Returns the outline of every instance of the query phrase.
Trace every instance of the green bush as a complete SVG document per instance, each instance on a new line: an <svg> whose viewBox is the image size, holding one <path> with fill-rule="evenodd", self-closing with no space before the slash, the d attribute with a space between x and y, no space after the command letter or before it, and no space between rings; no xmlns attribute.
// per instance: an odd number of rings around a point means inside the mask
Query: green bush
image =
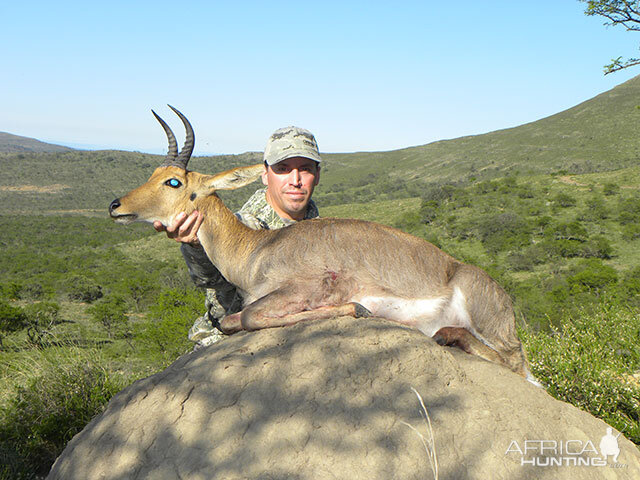
<svg viewBox="0 0 640 480"><path fill-rule="evenodd" d="M16 307L3 300L0 300L0 347L2 347L3 333L8 333L20 330L26 327L27 321L27 315L20 307Z"/></svg>
<svg viewBox="0 0 640 480"><path fill-rule="evenodd" d="M586 209L581 213L580 218L583 220L596 222L600 220L606 219L609 215L609 211L607 207L603 198L599 195L595 195L586 201Z"/></svg>
<svg viewBox="0 0 640 480"><path fill-rule="evenodd" d="M543 264L548 260L549 254L541 244L535 244L527 247L521 251L513 252L507 256L507 261L513 270L518 271L525 271L532 270L537 265Z"/></svg>
<svg viewBox="0 0 640 480"><path fill-rule="evenodd" d="M51 333L51 329L60 322L58 318L60 307L57 303L51 302L40 302L29 305L24 309L27 316L27 334L31 343L35 345L42 345L44 338Z"/></svg>
<svg viewBox="0 0 640 480"><path fill-rule="evenodd" d="M439 205L437 201L433 200L423 200L421 206L419 213L422 223L427 224L433 222L437 218L438 214L438 209Z"/></svg>
<svg viewBox="0 0 640 480"><path fill-rule="evenodd" d="M40 357L30 368L38 371L29 375L27 381L10 393L9 398L0 408L0 479L33 478L37 475L45 475L68 441L86 425L95 415L101 412L110 398L126 385L122 379L111 374L102 366L96 354L93 359L87 353L76 351L66 359Z"/></svg>
<svg viewBox="0 0 640 480"><path fill-rule="evenodd" d="M607 237L600 235L592 236L585 244L583 244L580 250L580 256L585 258L592 257L607 259L611 258L613 254L613 248Z"/></svg>
<svg viewBox="0 0 640 480"><path fill-rule="evenodd" d="M0 284L0 299L16 300L20 298L20 292L23 286L16 282L8 282L10 283Z"/></svg>
<svg viewBox="0 0 640 480"><path fill-rule="evenodd" d="M553 199L553 205L562 208L567 208L572 207L576 205L576 199L573 197L565 193L558 193Z"/></svg>
<svg viewBox="0 0 640 480"><path fill-rule="evenodd" d="M531 241L530 236L532 227L528 220L515 213L508 212L483 218L477 221L479 236L487 251L494 253L501 251L519 248L530 244Z"/></svg>
<svg viewBox="0 0 640 480"><path fill-rule="evenodd" d="M126 326L128 321L126 314L128 310L127 304L123 297L116 295L110 295L105 297L87 309L88 313L92 316L93 320L103 325L107 331L110 338L122 332Z"/></svg>
<svg viewBox="0 0 640 480"><path fill-rule="evenodd" d="M411 234L417 234L423 230L423 220L420 213L416 211L408 211L404 213L395 221L394 226L399 229Z"/></svg>
<svg viewBox="0 0 640 480"><path fill-rule="evenodd" d="M544 230L545 237L560 240L573 240L583 242L588 239L588 234L586 228L578 221L571 222L561 223L549 226Z"/></svg>
<svg viewBox="0 0 640 480"><path fill-rule="evenodd" d="M32 281L24 285L20 293L21 298L26 298L32 300L41 300L51 293L40 281Z"/></svg>
<svg viewBox="0 0 640 480"><path fill-rule="evenodd" d="M574 315L563 317L558 328L552 328L551 332L540 331L536 332L529 328L519 332L528 352L532 372L547 388L550 394L589 412L615 427L636 444L640 444L640 384L636 376L640 368L640 323L637 312L618 305L606 299L598 307L595 312L581 311Z"/></svg>
<svg viewBox="0 0 640 480"><path fill-rule="evenodd" d="M114 287L114 292L120 297L124 299L137 311L141 311L142 307L146 306L152 302L156 292L160 287L157 281L157 272L144 271L137 269L128 269L118 283Z"/></svg>
<svg viewBox="0 0 640 480"><path fill-rule="evenodd" d="M623 226L622 232L622 236L623 240L630 242L631 241L636 240L640 238L640 224L634 224L628 224Z"/></svg>
<svg viewBox="0 0 640 480"><path fill-rule="evenodd" d="M632 197L630 198L624 198L619 201L618 210L620 212L618 216L618 220L620 224L625 225L635 223L640 223L640 197Z"/></svg>
<svg viewBox="0 0 640 480"><path fill-rule="evenodd" d="M165 362L171 362L181 355L193 348L193 344L188 340L187 335L189 329L193 323L204 311L204 297L201 291L190 289L168 289L161 292L156 301L149 309L149 321L144 324L136 336L154 350L159 351Z"/></svg>
<svg viewBox="0 0 640 480"><path fill-rule="evenodd" d="M71 277L67 280L67 284L66 288L68 297L70 300L90 303L103 297L102 287L94 281L84 276L76 275Z"/></svg>
<svg viewBox="0 0 640 480"><path fill-rule="evenodd" d="M575 267L573 275L570 275L567 279L573 293L587 292L595 294L600 294L606 288L616 284L618 280L617 272L614 268L604 264L600 259L588 259L584 260Z"/></svg>
<svg viewBox="0 0 640 480"><path fill-rule="evenodd" d="M620 287L621 291L624 296L624 301L629 302L637 306L640 306L640 266L639 266L626 273L620 281Z"/></svg>
<svg viewBox="0 0 640 480"><path fill-rule="evenodd" d="M603 191L604 195L610 196L618 194L620 190L620 186L618 184L612 183L605 183L603 186Z"/></svg>

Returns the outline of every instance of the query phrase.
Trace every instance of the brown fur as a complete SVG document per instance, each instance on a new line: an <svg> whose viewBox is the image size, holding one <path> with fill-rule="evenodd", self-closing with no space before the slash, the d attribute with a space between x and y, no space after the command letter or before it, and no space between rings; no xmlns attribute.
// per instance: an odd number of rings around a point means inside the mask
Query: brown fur
<svg viewBox="0 0 640 480"><path fill-rule="evenodd" d="M435 335L437 340L448 345L457 345L469 352L503 365L524 376L528 375L527 363L521 343L516 334L514 312L509 297L486 273L476 267L463 264L426 241L387 226L359 220L323 218L303 221L279 230L252 230L241 223L215 194L215 190L238 188L256 179L262 169L258 165L236 169L211 176L191 172L172 166L157 168L148 182L120 199L110 215L122 224L136 220L169 224L178 212L190 213L196 208L204 214L204 221L199 230L198 237L207 254L225 278L239 289L245 300L244 311L225 317L220 324L226 333L289 325L293 323L336 315L366 316L369 312L352 299L374 300L391 298L402 306L404 301L410 308L415 301L422 301L427 313L418 313L416 318L393 318L402 323L429 330L430 308L438 326L446 321ZM182 188L171 188L164 183L173 177L182 183ZM470 324L465 327L463 320L468 315ZM450 315L452 324L445 323Z"/></svg>

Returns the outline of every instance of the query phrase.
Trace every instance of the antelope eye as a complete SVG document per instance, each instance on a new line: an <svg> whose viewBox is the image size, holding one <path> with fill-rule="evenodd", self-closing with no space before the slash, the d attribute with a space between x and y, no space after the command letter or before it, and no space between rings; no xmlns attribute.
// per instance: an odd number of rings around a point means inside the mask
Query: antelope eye
<svg viewBox="0 0 640 480"><path fill-rule="evenodd" d="M181 186L182 184L180 181L174 178L168 179L170 180L165 181L165 185L169 186L173 188L177 188Z"/></svg>

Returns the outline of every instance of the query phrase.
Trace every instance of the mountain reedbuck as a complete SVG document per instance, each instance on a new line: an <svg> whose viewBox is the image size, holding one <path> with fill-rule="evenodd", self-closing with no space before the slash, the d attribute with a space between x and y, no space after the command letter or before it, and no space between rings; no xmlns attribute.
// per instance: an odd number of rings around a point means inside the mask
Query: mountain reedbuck
<svg viewBox="0 0 640 480"><path fill-rule="evenodd" d="M171 107L184 123L187 132L184 146L179 154L175 137L169 126L153 111L168 136L169 150L165 162L155 170L146 183L111 203L109 211L114 221L124 224L136 221L171 223L179 212L190 213L196 209L203 213L204 220L198 232L198 239L212 262L227 280L238 288L244 300L243 311L224 317L220 322L220 329L226 333L290 325L302 321L345 315L355 317L378 316L416 328L442 344L458 346L467 352L507 367L517 373L531 379L522 345L516 334L514 313L510 299L504 290L481 269L458 261L428 242L393 228L361 220L329 218L306 220L278 230L253 230L241 223L214 192L235 189L255 181L263 171L263 164L237 168L214 175L204 175L186 169L194 146L194 133L189 121L179 112Z"/></svg>

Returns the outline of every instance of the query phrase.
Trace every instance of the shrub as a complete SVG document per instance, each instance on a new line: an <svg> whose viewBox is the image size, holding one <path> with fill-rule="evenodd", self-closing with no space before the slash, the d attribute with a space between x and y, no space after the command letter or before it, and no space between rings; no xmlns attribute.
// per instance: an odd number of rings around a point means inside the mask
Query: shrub
<svg viewBox="0 0 640 480"><path fill-rule="evenodd" d="M20 330L26 327L27 317L26 313L19 307L14 307L4 300L0 300L0 347L2 347L3 333L8 333Z"/></svg>
<svg viewBox="0 0 640 480"><path fill-rule="evenodd" d="M590 238L586 243L582 245L580 256L587 258L592 257L607 259L611 258L613 254L613 248L607 238L601 235L597 235Z"/></svg>
<svg viewBox="0 0 640 480"><path fill-rule="evenodd" d="M521 271L532 270L534 266L542 264L546 262L548 258L548 252L544 249L543 245L535 244L528 247L522 251L514 252L508 255L507 261L511 267L516 271Z"/></svg>
<svg viewBox="0 0 640 480"><path fill-rule="evenodd" d="M437 218L438 210L439 205L437 201L431 200L423 200L421 206L419 213L422 223L427 224L431 223Z"/></svg>
<svg viewBox="0 0 640 480"><path fill-rule="evenodd" d="M547 227L545 230L545 236L560 240L576 240L582 242L586 241L588 237L587 231L583 225L578 221L572 221L574 222L561 223Z"/></svg>
<svg viewBox="0 0 640 480"><path fill-rule="evenodd" d="M57 303L51 302L40 302L27 306L25 310L27 317L27 334L30 341L35 345L42 345L43 339L51 333L51 328L60 322L58 316L60 307Z"/></svg>
<svg viewBox="0 0 640 480"><path fill-rule="evenodd" d="M631 211L626 210L621 212L618 216L618 220L621 225L637 224L640 220L640 216L637 212Z"/></svg>
<svg viewBox="0 0 640 480"><path fill-rule="evenodd" d="M573 221L547 226L544 231L545 240L544 243L546 249L552 254L568 258L580 256L584 256L584 247L583 243L588 240L588 235L584 226L579 221Z"/></svg>
<svg viewBox="0 0 640 480"><path fill-rule="evenodd" d="M394 225L395 227L404 231L415 235L422 230L423 224L421 216L419 212L415 211L407 211L400 216L395 222Z"/></svg>
<svg viewBox="0 0 640 480"><path fill-rule="evenodd" d="M527 256L524 252L513 252L508 255L506 260L509 266L515 271L525 271L532 270L534 266L532 259Z"/></svg>
<svg viewBox="0 0 640 480"><path fill-rule="evenodd" d="M636 240L640 238L640 224L633 223L629 224L623 226L622 231L622 238L626 241L631 241Z"/></svg>
<svg viewBox="0 0 640 480"><path fill-rule="evenodd" d="M639 266L626 273L620 282L621 293L625 296L624 301L634 303L636 306L640 306L640 266Z"/></svg>
<svg viewBox="0 0 640 480"><path fill-rule="evenodd" d="M562 319L558 328L552 328L552 332L533 332L530 328L519 332L528 352L532 372L547 388L548 392L555 397L568 402L602 419L623 433L636 444L640 444L640 385L634 375L640 367L640 350L637 345L640 334L640 324L637 320L637 312L605 301L600 303L596 311L590 313L584 310Z"/></svg>
<svg viewBox="0 0 640 480"><path fill-rule="evenodd" d="M0 298L11 300L16 300L20 298L20 292L23 286L18 283L14 282L10 282L8 283L0 285Z"/></svg>
<svg viewBox="0 0 640 480"><path fill-rule="evenodd" d="M193 344L187 339L187 333L196 318L204 312L204 299L202 293L192 288L190 289L167 289L160 293L155 304L150 307L149 314L149 320L141 329L137 336L152 348L160 352L165 361L172 361L192 348Z"/></svg>
<svg viewBox="0 0 640 480"><path fill-rule="evenodd" d="M47 358L43 355L26 368L32 371L26 373L28 380L11 393L7 402L0 407L0 462L3 466L0 471L3 478L34 478L38 475L45 475L68 441L83 428L97 414L101 412L109 399L126 385L122 379L111 374L104 368L95 354L92 359L88 354L77 349L67 358Z"/></svg>
<svg viewBox="0 0 640 480"><path fill-rule="evenodd" d="M132 269L117 283L114 289L118 296L128 301L137 311L141 310L142 306L150 302L155 292L159 287L157 280L157 273L153 272L145 272L140 270Z"/></svg>
<svg viewBox="0 0 640 480"><path fill-rule="evenodd" d="M45 287L39 282L31 282L24 285L21 291L21 297L33 300L40 300L45 297L46 293L47 293Z"/></svg>
<svg viewBox="0 0 640 480"><path fill-rule="evenodd" d="M595 294L599 294L608 287L617 283L618 278L616 270L612 267L605 265L600 259L588 259L581 262L575 269L575 273L566 279L571 287L571 291L575 293L586 292Z"/></svg>
<svg viewBox="0 0 640 480"><path fill-rule="evenodd" d="M128 309L126 301L120 295L111 295L104 298L87 309L88 313L92 316L93 320L103 325L108 332L109 338L121 332L126 325L128 321L126 314Z"/></svg>
<svg viewBox="0 0 640 480"><path fill-rule="evenodd" d="M431 185L426 188L422 195L422 201L435 201L439 203L445 201L451 200L458 190L458 188L451 184L434 184L436 185Z"/></svg>
<svg viewBox="0 0 640 480"><path fill-rule="evenodd" d="M478 229L481 240L489 252L495 253L499 251L521 247L530 243L531 226L527 220L514 213L508 212L480 219L478 223Z"/></svg>
<svg viewBox="0 0 640 480"><path fill-rule="evenodd" d="M558 193L553 199L553 204L558 207L565 208L572 207L576 205L576 199L571 196L565 193Z"/></svg>
<svg viewBox="0 0 640 480"><path fill-rule="evenodd" d="M581 219L589 221L596 221L600 220L605 219L609 216L609 212L602 197L598 195L595 195L586 201L586 208L581 215Z"/></svg>
<svg viewBox="0 0 640 480"><path fill-rule="evenodd" d="M94 281L80 275L76 275L69 278L67 282L67 295L70 300L90 303L103 297L102 287Z"/></svg>
<svg viewBox="0 0 640 480"><path fill-rule="evenodd" d="M624 198L619 201L618 210L620 212L618 216L618 220L622 225L626 225L634 223L640 223L640 198L636 197L632 197L630 198Z"/></svg>
<svg viewBox="0 0 640 480"><path fill-rule="evenodd" d="M608 196L615 195L619 193L620 189L619 185L614 183L605 183L603 187L603 191L604 195Z"/></svg>

